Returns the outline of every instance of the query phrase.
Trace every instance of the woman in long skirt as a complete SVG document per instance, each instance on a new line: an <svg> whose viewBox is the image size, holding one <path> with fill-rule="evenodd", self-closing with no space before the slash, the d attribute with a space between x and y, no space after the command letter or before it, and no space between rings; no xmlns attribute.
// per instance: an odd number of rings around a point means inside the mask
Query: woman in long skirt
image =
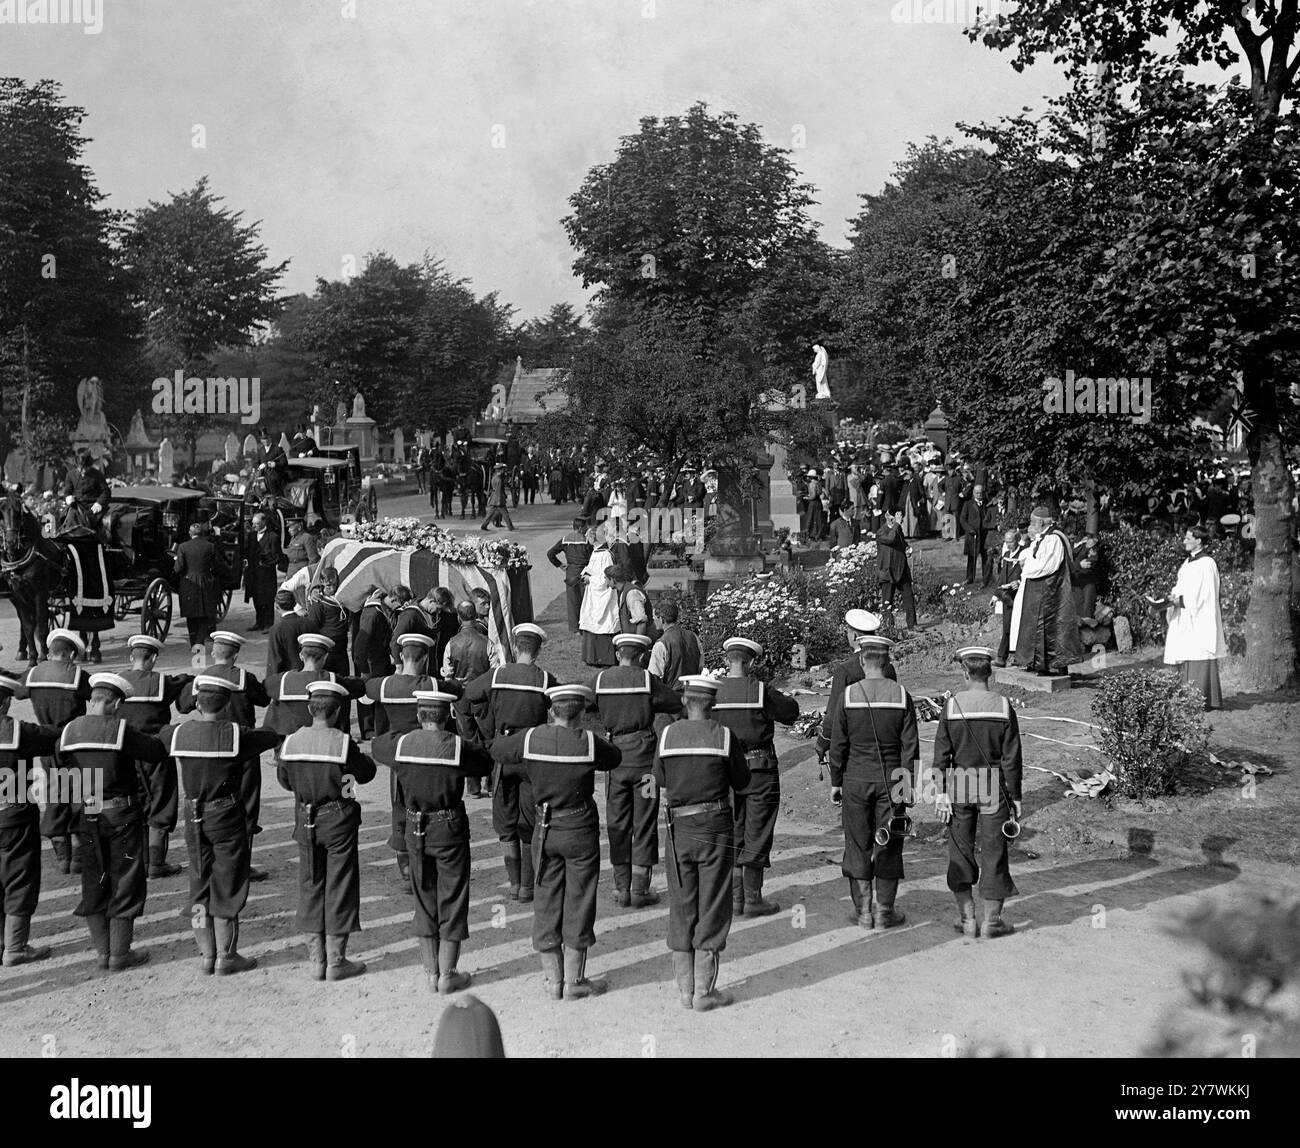
<svg viewBox="0 0 1300 1148"><path fill-rule="evenodd" d="M1210 535L1206 528L1194 525L1184 533L1183 544L1189 555L1178 571L1176 583L1167 600L1168 629L1164 655L1164 663L1178 666L1181 680L1197 687L1204 696L1206 710L1222 708L1222 697L1218 665L1219 659L1227 655L1219 599L1220 579L1216 563L1206 550Z"/></svg>

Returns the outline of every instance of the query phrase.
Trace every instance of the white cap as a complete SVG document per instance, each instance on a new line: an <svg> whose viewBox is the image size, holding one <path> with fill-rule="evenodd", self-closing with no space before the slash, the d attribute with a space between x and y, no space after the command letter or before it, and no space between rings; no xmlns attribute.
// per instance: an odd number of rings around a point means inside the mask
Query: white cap
<svg viewBox="0 0 1300 1148"><path fill-rule="evenodd" d="M753 640L741 637L732 637L723 642L723 652L729 652L735 648L749 652L755 657L762 657L763 649L761 644Z"/></svg>
<svg viewBox="0 0 1300 1148"><path fill-rule="evenodd" d="M214 631L211 636L213 642L226 644L235 646L237 649L242 647L245 643L245 637L232 631L221 630L219 631Z"/></svg>
<svg viewBox="0 0 1300 1148"><path fill-rule="evenodd" d="M335 682L325 679L321 679L307 683L306 690L310 697L317 694L330 693L345 698L349 696L347 688Z"/></svg>
<svg viewBox="0 0 1300 1148"><path fill-rule="evenodd" d="M236 688L235 684L228 679L216 675L200 674L193 679L192 687L196 692L202 690L218 690L228 693L233 693Z"/></svg>
<svg viewBox="0 0 1300 1148"><path fill-rule="evenodd" d="M520 623L513 628L511 632L514 637L518 637L522 635L532 635L545 642L547 636L545 630L541 627L533 623Z"/></svg>
<svg viewBox="0 0 1300 1148"><path fill-rule="evenodd" d="M131 696L135 692L132 684L126 679L115 673L109 672L99 672L90 676L89 682L92 689L99 688L109 688L118 692L124 698Z"/></svg>
<svg viewBox="0 0 1300 1148"><path fill-rule="evenodd" d="M161 652L164 644L160 639L144 634L134 634L127 640L128 649L145 648L157 653Z"/></svg>
<svg viewBox="0 0 1300 1148"><path fill-rule="evenodd" d="M867 633L877 631L881 624L880 618L873 613L864 609L850 609L844 616L845 625L852 629L861 633Z"/></svg>
<svg viewBox="0 0 1300 1148"><path fill-rule="evenodd" d="M615 649L624 646L634 646L644 649L650 649L653 645L653 641L649 636L635 633L620 633L614 636L612 643Z"/></svg>
<svg viewBox="0 0 1300 1148"><path fill-rule="evenodd" d="M436 690L414 690L412 696L419 702L428 702L448 704L454 703L457 699L456 695Z"/></svg>
<svg viewBox="0 0 1300 1148"><path fill-rule="evenodd" d="M859 637L856 643L856 650L860 652L865 649L888 650L894 646L894 641L881 635L873 634L867 634Z"/></svg>
<svg viewBox="0 0 1300 1148"><path fill-rule="evenodd" d="M331 652L335 647L335 642L326 636L315 633L305 633L298 636L297 641L300 648L314 646Z"/></svg>
<svg viewBox="0 0 1300 1148"><path fill-rule="evenodd" d="M408 632L401 635L397 638L397 643L401 648L410 645L419 645L427 649L431 649L436 645L436 641L427 635L416 632Z"/></svg>
<svg viewBox="0 0 1300 1148"><path fill-rule="evenodd" d="M960 648L956 652L955 657L959 660L969 657L974 658L986 658L992 660L994 657L994 652L990 647L972 645Z"/></svg>
<svg viewBox="0 0 1300 1148"><path fill-rule="evenodd" d="M579 683L570 683L551 687L546 690L546 696L552 701L568 699L579 699L589 704L594 700L595 694L586 686Z"/></svg>
<svg viewBox="0 0 1300 1148"><path fill-rule="evenodd" d="M718 691L720 684L719 680L707 675L684 675L679 678L679 684L685 692L690 692L714 696Z"/></svg>
<svg viewBox="0 0 1300 1148"><path fill-rule="evenodd" d="M84 655L86 651L85 644L77 633L64 628L57 628L49 632L46 641L47 646L55 640L63 640L69 642L79 653Z"/></svg>

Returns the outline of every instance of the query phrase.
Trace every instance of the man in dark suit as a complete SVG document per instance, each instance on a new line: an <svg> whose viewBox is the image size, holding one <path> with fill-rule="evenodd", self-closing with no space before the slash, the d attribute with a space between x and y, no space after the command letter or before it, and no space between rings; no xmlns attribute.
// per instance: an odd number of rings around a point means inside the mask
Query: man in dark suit
<svg viewBox="0 0 1300 1148"><path fill-rule="evenodd" d="M892 462L887 464L884 476L879 485L882 511L888 514L896 513L901 507L902 484L896 465Z"/></svg>
<svg viewBox="0 0 1300 1148"><path fill-rule="evenodd" d="M989 586L992 576L992 548L996 543L996 526L994 509L984 500L984 487L978 484L973 488L972 499L962 507L961 514L966 560L966 585L974 584L977 556L980 562L984 587Z"/></svg>
<svg viewBox="0 0 1300 1148"><path fill-rule="evenodd" d="M261 444L265 457L259 468L265 479L268 492L276 498L282 495L287 476L288 460L284 449L277 440L273 439L269 431L264 430L261 437Z"/></svg>
<svg viewBox="0 0 1300 1148"><path fill-rule="evenodd" d="M247 545L245 586L247 597L253 601L255 612L255 622L252 628L267 633L272 625L272 609L279 581L278 569L283 553L279 538L270 527L266 514L259 513L253 516L252 524L253 532Z"/></svg>
<svg viewBox="0 0 1300 1148"><path fill-rule="evenodd" d="M266 677L301 669L298 640L299 635L305 632L305 610L299 607L292 591L280 590L275 594L275 605L281 615L274 625L268 638L267 665Z"/></svg>
<svg viewBox="0 0 1300 1148"><path fill-rule="evenodd" d="M852 504L846 503L839 506L835 520L831 523L829 538L832 550L853 546L860 540L859 524L852 516L853 508Z"/></svg>
<svg viewBox="0 0 1300 1148"><path fill-rule="evenodd" d="M190 647L193 653L200 653L210 639L220 610L222 592L221 583L226 572L221 553L208 537L209 528L206 523L195 522L189 528L190 538L179 546L173 572L179 575L179 606L187 624Z"/></svg>
<svg viewBox="0 0 1300 1148"><path fill-rule="evenodd" d="M875 534L878 547L879 575L884 608L892 613L895 591L901 592L902 604L906 614L906 621L908 629L915 629L917 624L912 577L907 555L908 549L901 525L902 514L897 513L885 513L885 525Z"/></svg>

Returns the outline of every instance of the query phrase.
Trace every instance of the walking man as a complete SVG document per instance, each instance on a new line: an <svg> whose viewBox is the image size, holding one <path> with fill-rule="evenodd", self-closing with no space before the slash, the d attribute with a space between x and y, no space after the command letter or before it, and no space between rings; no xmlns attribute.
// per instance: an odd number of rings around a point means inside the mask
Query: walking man
<svg viewBox="0 0 1300 1148"><path fill-rule="evenodd" d="M492 525L501 525L503 517L507 529L513 531L515 528L509 512L507 498L506 467L504 463L497 462L493 467L486 494L487 512L480 530L486 530Z"/></svg>

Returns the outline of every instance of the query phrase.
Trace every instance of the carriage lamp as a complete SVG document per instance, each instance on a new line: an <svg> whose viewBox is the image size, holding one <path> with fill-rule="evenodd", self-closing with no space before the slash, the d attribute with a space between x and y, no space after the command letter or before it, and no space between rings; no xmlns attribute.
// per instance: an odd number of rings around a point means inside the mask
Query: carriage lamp
<svg viewBox="0 0 1300 1148"><path fill-rule="evenodd" d="M180 522L179 513L164 511L162 517L164 527L170 530L175 530L179 528Z"/></svg>

